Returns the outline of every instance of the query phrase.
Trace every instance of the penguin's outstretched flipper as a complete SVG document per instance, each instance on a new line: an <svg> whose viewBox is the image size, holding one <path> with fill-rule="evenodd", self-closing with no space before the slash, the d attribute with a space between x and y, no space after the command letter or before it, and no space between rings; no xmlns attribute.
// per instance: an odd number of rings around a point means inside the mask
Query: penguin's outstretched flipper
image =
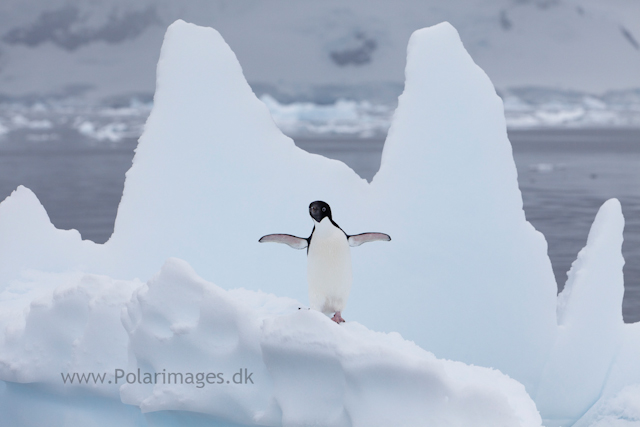
<svg viewBox="0 0 640 427"><path fill-rule="evenodd" d="M260 243L270 242L281 243L286 244L295 249L303 249L308 247L309 242L307 238L302 238L287 234L271 234L261 237L259 240Z"/></svg>
<svg viewBox="0 0 640 427"><path fill-rule="evenodd" d="M382 233L364 233L356 235L348 236L349 246L354 247L359 246L363 244L368 242L379 241L389 241L392 239L389 235Z"/></svg>

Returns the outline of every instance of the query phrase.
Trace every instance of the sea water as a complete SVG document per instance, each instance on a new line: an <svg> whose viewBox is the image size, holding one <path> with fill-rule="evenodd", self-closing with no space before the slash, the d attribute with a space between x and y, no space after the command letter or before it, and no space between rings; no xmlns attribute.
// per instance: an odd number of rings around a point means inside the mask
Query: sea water
<svg viewBox="0 0 640 427"><path fill-rule="evenodd" d="M580 249L585 245L590 226L598 209L605 200L614 197L620 199L626 222L623 245L625 285L623 312L626 323L640 321L640 129L541 129L512 131L510 135L526 217L546 237L553 269L560 289L564 286L567 272ZM102 243L111 235L124 183L125 173L130 166L136 144L135 138L124 138L118 141L99 141L84 136L72 129L61 127L44 131L29 129L16 130L0 138L0 198L4 199L19 185L25 185L34 191L46 209L52 221L58 228L79 230L83 238ZM379 168L384 139L326 138L319 139L297 139L296 144L305 150L343 161L362 177L370 181Z"/></svg>

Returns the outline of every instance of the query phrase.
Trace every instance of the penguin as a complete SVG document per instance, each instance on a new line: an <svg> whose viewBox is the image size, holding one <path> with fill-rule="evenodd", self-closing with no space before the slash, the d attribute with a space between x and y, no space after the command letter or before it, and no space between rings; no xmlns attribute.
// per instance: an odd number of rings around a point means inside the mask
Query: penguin
<svg viewBox="0 0 640 427"><path fill-rule="evenodd" d="M286 244L295 249L307 249L308 262L307 267L307 277L310 307L327 315L333 314L332 320L339 324L346 321L342 318L341 313L345 307L352 286L352 273L350 247L356 247L368 242L377 241L390 241L392 237L383 233L363 233L355 235L349 235L344 232L333 219L330 206L324 201L314 201L309 206L309 212L314 224L311 234L308 238L302 238L287 234L268 234L259 239L259 243L272 242Z"/></svg>

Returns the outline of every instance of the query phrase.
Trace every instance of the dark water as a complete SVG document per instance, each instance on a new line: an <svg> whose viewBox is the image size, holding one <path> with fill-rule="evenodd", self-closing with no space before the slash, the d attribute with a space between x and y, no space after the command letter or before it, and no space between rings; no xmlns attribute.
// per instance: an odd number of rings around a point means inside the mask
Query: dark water
<svg viewBox="0 0 640 427"><path fill-rule="evenodd" d="M79 230L83 238L102 243L108 239L113 231L117 209L123 190L125 173L130 167L136 140L130 140L114 144L92 141L71 130L61 130L54 134L54 139L38 140L33 135L46 135L21 131L13 132L0 141L0 199L4 199L19 185L23 185L33 190L45 208L53 224L58 228Z"/></svg>
<svg viewBox="0 0 640 427"><path fill-rule="evenodd" d="M623 314L627 322L640 321L640 130L620 130L614 131L592 130L575 130L570 132L548 131L511 133L511 139L519 175L519 183L523 196L525 213L529 221L546 236L549 246L549 253L559 286L563 287L567 277L566 272L577 253L585 244L590 227L599 208L605 201L613 197L620 199L625 220L624 239L622 251L626 262L624 267L625 285L625 298L623 302Z"/></svg>
<svg viewBox="0 0 640 427"><path fill-rule="evenodd" d="M549 244L549 252L558 284L564 285L567 270L586 241L589 229L599 207L609 198L616 197L621 201L626 223L623 250L626 262L624 270L626 287L623 312L626 323L640 321L640 130L574 130L557 130L514 131L510 133L527 217L537 229L544 233ZM123 188L125 172L130 166L136 141L131 139L115 143L93 142L71 130L58 132L51 137L25 132L13 132L0 141L0 198L5 198L20 184L30 187L38 196L56 226L65 229L74 228L79 230L84 238L100 242L106 241L112 232L117 208ZM383 140L307 140L295 142L303 149L343 161L369 181L379 168Z"/></svg>

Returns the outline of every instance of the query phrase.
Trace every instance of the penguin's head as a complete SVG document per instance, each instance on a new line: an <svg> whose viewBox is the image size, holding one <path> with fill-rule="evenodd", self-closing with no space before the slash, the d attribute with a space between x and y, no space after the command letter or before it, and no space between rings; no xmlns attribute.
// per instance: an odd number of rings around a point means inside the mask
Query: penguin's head
<svg viewBox="0 0 640 427"><path fill-rule="evenodd" d="M327 216L331 221L332 218L330 206L326 203L322 201L313 201L309 206L309 211L310 215L315 221L319 223Z"/></svg>

